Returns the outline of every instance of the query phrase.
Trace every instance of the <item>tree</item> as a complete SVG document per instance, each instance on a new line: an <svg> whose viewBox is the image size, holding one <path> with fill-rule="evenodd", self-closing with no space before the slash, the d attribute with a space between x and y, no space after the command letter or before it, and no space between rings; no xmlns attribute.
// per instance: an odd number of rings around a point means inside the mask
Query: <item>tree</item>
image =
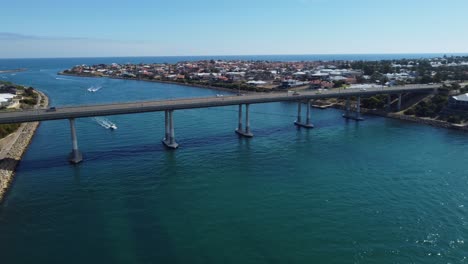
<svg viewBox="0 0 468 264"><path fill-rule="evenodd" d="M454 90L459 90L461 87L462 86L458 83L452 83L451 85L451 89Z"/></svg>
<svg viewBox="0 0 468 264"><path fill-rule="evenodd" d="M424 84L428 84L428 83L432 82L432 77L426 74L424 74L421 78L420 82Z"/></svg>
<svg viewBox="0 0 468 264"><path fill-rule="evenodd" d="M345 83L345 82L341 80L339 81L333 81L334 85L333 87L336 88L342 87Z"/></svg>

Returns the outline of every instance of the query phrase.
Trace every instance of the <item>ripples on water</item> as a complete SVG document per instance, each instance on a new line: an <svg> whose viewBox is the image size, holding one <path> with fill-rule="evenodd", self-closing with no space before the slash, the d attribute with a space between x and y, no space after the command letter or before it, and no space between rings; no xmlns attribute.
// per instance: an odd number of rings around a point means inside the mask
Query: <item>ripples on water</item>
<svg viewBox="0 0 468 264"><path fill-rule="evenodd" d="M312 263L464 263L468 252L465 242L467 236L466 197L468 170L465 165L467 137L462 133L369 116L361 123L343 120L338 110L312 110L314 130L296 129L293 125L296 105L287 102L251 106L251 124L255 136L252 140L240 139L233 133L237 123L237 107L175 111L176 140L182 145L178 151L166 151L161 144L164 117L162 112L111 117L120 129L113 132L102 128L90 119L77 119L79 145L85 156L85 162L78 166L70 166L66 160L71 144L67 120L43 122L18 169L17 178L8 198L0 208L0 245L3 263L55 262L82 263L92 258L96 263L114 262L131 263L177 262L182 263ZM35 86L50 95L54 106L197 96L214 96L219 92L179 86L131 81L65 77L71 81L60 80L54 73L78 63L74 61L48 69L34 61L40 67L7 78L12 81ZM92 86L105 87L99 93L89 93L86 89Z"/></svg>

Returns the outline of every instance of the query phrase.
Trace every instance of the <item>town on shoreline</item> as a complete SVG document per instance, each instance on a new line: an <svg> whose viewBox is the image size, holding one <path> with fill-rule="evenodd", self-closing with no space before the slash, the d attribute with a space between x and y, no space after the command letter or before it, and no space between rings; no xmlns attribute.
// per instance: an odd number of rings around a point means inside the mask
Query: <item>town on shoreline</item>
<svg viewBox="0 0 468 264"><path fill-rule="evenodd" d="M293 62L271 61L225 60L214 60L184 61L172 64L167 63L137 64L116 64L78 65L63 71L58 74L85 77L100 77L171 83L225 90L239 93L244 92L274 92L292 90L296 91L314 89L318 90L338 88L343 89L361 89L399 85L440 83L443 87L438 95L431 95L421 98L416 95L410 95L406 96L412 104L406 106L400 114L405 116L406 121L410 117L430 119L435 121L464 126L468 118L466 111L468 107L468 77L468 56L443 56L432 58L383 60L377 61L297 61ZM380 111L388 109L388 99L384 96L374 96L362 100L363 108ZM326 100L315 104L342 107L343 100Z"/></svg>
<svg viewBox="0 0 468 264"><path fill-rule="evenodd" d="M297 91L315 89L319 94L321 89L364 89L378 86L383 88L396 85L441 83L440 93L427 95L409 94L403 95L405 103L400 111L394 111L397 99L381 95L364 98L361 102L365 113L441 127L458 129L468 131L468 72L468 57L444 57L440 58L413 60L375 61L286 62L205 60L172 64L117 64L79 65L58 74L85 77L100 77L173 83L234 91L269 92L287 91L293 89ZM11 184L16 166L27 148L39 122L16 125L0 125L0 149L0 201ZM48 99L46 95L29 87L25 87L6 82L0 82L0 104L3 111L44 107L48 106ZM313 101L314 106L320 108L334 107L344 109L344 100L338 98Z"/></svg>
<svg viewBox="0 0 468 264"><path fill-rule="evenodd" d="M382 85L390 86L397 85L438 83L448 81L463 81L468 80L468 56L457 56L445 57L411 60L405 59L373 61L310 61L290 62L268 61L220 60L185 61L172 64L167 63L139 64L116 64L78 65L63 71L59 74L93 77L105 77L140 80L173 82L191 85L199 85L233 90L256 91L266 92L299 87L316 89L344 87L349 88Z"/></svg>

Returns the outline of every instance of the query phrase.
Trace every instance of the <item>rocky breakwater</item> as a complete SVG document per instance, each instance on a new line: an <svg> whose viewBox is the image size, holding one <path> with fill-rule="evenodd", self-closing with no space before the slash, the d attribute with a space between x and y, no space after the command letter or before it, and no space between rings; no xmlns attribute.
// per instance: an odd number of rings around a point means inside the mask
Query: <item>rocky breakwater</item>
<svg viewBox="0 0 468 264"><path fill-rule="evenodd" d="M27 149L33 137L35 132L39 125L39 122L34 122L30 123L23 123L15 133L12 137L13 141L9 148L4 151L4 155L0 161L0 203L2 202L7 192L13 181L15 173L15 170L19 163L23 155ZM39 97L40 106L44 107L48 105L48 99L46 95L38 91Z"/></svg>

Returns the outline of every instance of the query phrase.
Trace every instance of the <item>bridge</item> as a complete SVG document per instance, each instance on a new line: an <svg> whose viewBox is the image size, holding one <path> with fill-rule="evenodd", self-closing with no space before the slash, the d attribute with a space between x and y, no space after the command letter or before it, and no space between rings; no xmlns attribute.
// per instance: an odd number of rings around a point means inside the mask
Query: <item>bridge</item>
<svg viewBox="0 0 468 264"><path fill-rule="evenodd" d="M78 163L82 161L82 155L78 147L75 125L75 119L89 117L165 111L165 136L162 143L168 148L175 149L179 146L175 140L173 113L176 110L215 107L234 105L239 105L237 134L244 137L254 137L250 130L249 113L249 105L253 104L277 102L298 102L298 112L295 124L300 127L313 128L310 112L310 102L314 99L339 98L346 98L346 109L343 117L356 120L363 120L360 111L360 98L382 94L388 95L388 105L390 105L391 95L398 94L397 111L401 109L402 93L429 93L436 92L440 85L418 85L387 87L363 89L336 89L320 91L308 91L294 94L289 92L277 93L261 93L245 95L225 96L149 101L78 106L8 112L0 113L0 124L31 122L52 120L69 119L72 137L72 151L69 159L71 163ZM357 101L354 113L351 112L350 97L356 97ZM302 117L302 104L306 104L306 119L304 123ZM243 105L245 105L245 127L243 127Z"/></svg>

